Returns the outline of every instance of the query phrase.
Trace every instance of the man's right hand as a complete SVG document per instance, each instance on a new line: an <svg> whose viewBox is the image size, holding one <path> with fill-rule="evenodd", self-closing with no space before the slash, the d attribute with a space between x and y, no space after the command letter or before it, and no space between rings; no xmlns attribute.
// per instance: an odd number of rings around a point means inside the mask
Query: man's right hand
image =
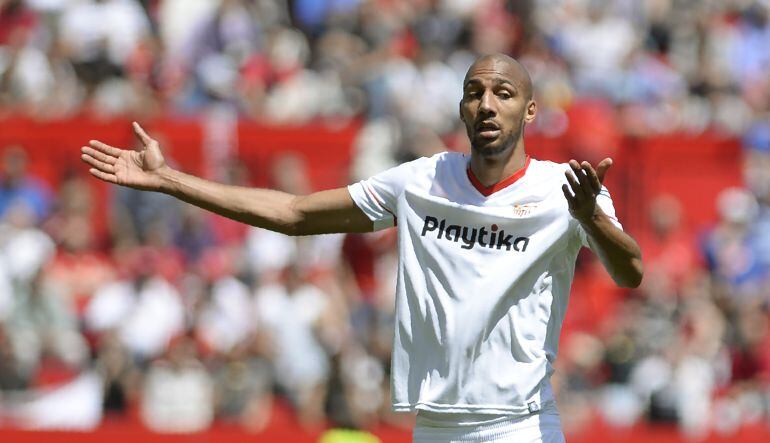
<svg viewBox="0 0 770 443"><path fill-rule="evenodd" d="M138 123L134 122L133 129L137 137L143 146L140 151L120 149L95 140L89 141L89 146L81 147L83 161L91 166L89 172L94 176L104 181L143 190L162 191L162 173L168 169L157 141L148 136Z"/></svg>

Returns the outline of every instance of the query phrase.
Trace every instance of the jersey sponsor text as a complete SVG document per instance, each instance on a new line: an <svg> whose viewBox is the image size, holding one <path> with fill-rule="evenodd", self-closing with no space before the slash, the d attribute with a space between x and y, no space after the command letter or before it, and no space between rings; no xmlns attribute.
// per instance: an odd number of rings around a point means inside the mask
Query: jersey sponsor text
<svg viewBox="0 0 770 443"><path fill-rule="evenodd" d="M425 216L421 236L425 237L428 232L433 232L438 230L438 238L457 243L462 243L461 248L471 250L477 244L481 247L500 250L504 247L506 251L515 250L513 251L522 252L526 251L529 241L529 237L516 237L514 240L514 235L507 234L505 230L500 230L496 224L492 224L489 229L483 226L478 228L451 224L447 225L445 218L440 220L435 217L429 216Z"/></svg>

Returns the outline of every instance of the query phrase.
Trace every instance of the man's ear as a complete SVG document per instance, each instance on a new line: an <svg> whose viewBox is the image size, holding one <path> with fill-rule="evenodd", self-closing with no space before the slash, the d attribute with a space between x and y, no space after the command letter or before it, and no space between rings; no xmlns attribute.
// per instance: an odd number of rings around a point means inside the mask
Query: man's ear
<svg viewBox="0 0 770 443"><path fill-rule="evenodd" d="M462 100L461 100L458 107L460 120L464 123L465 123L465 120L462 111Z"/></svg>
<svg viewBox="0 0 770 443"><path fill-rule="evenodd" d="M534 100L530 100L527 105L524 119L526 123L531 123L535 119L537 111L537 106L535 101Z"/></svg>

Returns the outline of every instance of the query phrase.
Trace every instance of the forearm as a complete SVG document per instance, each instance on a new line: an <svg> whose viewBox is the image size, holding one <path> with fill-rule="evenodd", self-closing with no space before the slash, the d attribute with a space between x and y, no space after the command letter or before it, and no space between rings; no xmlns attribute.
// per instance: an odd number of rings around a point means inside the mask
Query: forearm
<svg viewBox="0 0 770 443"><path fill-rule="evenodd" d="M633 238L613 224L609 217L598 209L590 220L580 222L587 235L591 248L598 256L612 278L620 287L638 287L641 282L643 274L643 267L640 247Z"/></svg>
<svg viewBox="0 0 770 443"><path fill-rule="evenodd" d="M246 224L290 235L297 235L297 227L301 221L301 215L295 208L297 197L293 195L275 190L250 188L221 184L203 179L168 168L164 168L160 173L161 181L160 191L201 208Z"/></svg>
<svg viewBox="0 0 770 443"><path fill-rule="evenodd" d="M289 235L310 235L332 233L370 232L373 228L372 222L355 204L346 188L340 188L323 191L304 196L297 196L279 191L226 185L206 180L164 167L160 174L160 191L199 207L232 219L254 226Z"/></svg>

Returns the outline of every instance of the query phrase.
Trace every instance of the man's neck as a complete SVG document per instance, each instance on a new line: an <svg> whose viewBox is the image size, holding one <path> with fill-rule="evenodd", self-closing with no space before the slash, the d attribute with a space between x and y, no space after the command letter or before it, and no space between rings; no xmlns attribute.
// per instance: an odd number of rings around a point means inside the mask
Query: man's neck
<svg viewBox="0 0 770 443"><path fill-rule="evenodd" d="M526 163L526 154L524 148L523 140L519 140L515 147L507 153L492 157L484 157L473 152L470 161L470 168L476 178L485 186L491 186L502 181L511 176L524 167Z"/></svg>

